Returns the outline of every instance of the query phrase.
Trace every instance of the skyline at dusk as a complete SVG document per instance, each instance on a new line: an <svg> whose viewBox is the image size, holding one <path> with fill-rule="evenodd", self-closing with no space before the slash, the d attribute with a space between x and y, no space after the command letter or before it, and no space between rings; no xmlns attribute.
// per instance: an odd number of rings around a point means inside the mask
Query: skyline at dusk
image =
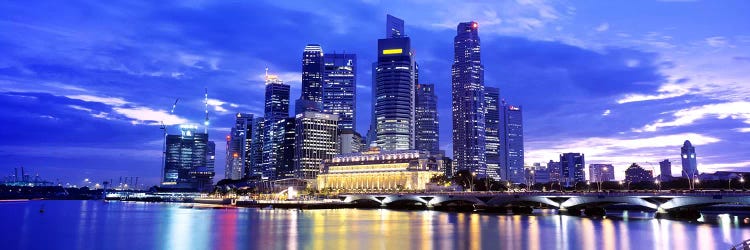
<svg viewBox="0 0 750 250"><path fill-rule="evenodd" d="M481 39L485 86L500 88L500 98L523 107L525 165L559 159L560 153L577 152L585 154L587 164L614 164L616 179L624 179L624 171L633 161L657 174L660 160L670 159L676 176L680 167L680 148L686 139L696 147L698 171L745 170L750 166L750 29L749 3L744 1L649 1L557 2L522 0L517 1L456 3L449 1L369 1L335 4L320 2L253 2L175 1L170 3L118 1L101 4L75 1L57 2L0 2L0 107L0 138L0 176L7 176L20 167L53 181L107 180L121 176L137 176L150 185L159 183L163 140L159 124L204 123L204 89L208 89L210 121L209 136L216 144L216 181L223 179L224 142L238 112L263 116L265 68L291 86L291 100L300 98L302 52L307 44L320 44L324 53L356 53L357 69L356 131L365 136L371 120L372 63L377 60L377 39L383 38L383 24L388 13L404 20L419 67L419 82L434 85L440 124L440 148L451 155L451 65L453 61L453 39L459 22L477 21ZM180 99L173 115L169 111L176 98ZM170 133L177 133L177 126L171 126Z"/></svg>

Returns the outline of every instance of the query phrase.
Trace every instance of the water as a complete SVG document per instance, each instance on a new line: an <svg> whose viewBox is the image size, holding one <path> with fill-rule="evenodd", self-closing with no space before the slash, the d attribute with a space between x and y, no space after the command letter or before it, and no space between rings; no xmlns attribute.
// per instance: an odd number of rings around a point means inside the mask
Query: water
<svg viewBox="0 0 750 250"><path fill-rule="evenodd" d="M750 238L750 227L743 227L743 218L723 215L713 224L650 219L646 220L626 219L595 219L549 214L523 216L427 211L395 211L383 209L363 210L346 209L334 210L282 210L186 208L183 204L87 201L30 201L26 202L0 202L0 217L3 229L0 233L0 249L400 249L656 249L727 249L733 244ZM38 211L43 207L44 213Z"/></svg>

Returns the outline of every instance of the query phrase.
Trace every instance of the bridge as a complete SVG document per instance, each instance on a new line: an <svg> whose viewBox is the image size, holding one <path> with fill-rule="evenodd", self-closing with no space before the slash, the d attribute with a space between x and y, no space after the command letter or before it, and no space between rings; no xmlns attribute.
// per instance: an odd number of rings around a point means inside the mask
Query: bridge
<svg viewBox="0 0 750 250"><path fill-rule="evenodd" d="M694 209L721 204L730 205L745 205L750 206L750 192L693 191L693 192L588 192L579 193L561 192L460 192L438 193L352 193L338 195L343 202L378 204L382 206L396 206L400 205L423 206L429 208L438 208L448 206L466 206L492 208L515 207L544 207L553 208L563 211L593 208L601 208L611 205L628 205L641 207L660 213L667 213L679 210Z"/></svg>

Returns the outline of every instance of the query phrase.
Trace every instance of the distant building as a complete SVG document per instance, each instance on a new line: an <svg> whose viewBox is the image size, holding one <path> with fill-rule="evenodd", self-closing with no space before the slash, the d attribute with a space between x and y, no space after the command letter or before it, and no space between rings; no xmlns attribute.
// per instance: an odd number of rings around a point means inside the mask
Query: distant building
<svg viewBox="0 0 750 250"><path fill-rule="evenodd" d="M289 117L289 110L290 86L286 84L275 75L266 75L266 82L265 95L264 132L263 155L262 178L272 180L277 178L277 168L284 164L277 161L284 156L277 155L282 149L284 139L286 122L283 121Z"/></svg>
<svg viewBox="0 0 750 250"><path fill-rule="evenodd" d="M625 174L625 181L629 182L634 183L645 181L653 181L653 171L644 169L637 164L633 163L631 166L626 169Z"/></svg>
<svg viewBox="0 0 750 250"><path fill-rule="evenodd" d="M508 105L503 100L501 108L500 141L500 169L501 177L514 183L522 183L524 179L523 177L524 161L523 127L522 110L520 106Z"/></svg>
<svg viewBox="0 0 750 250"><path fill-rule="evenodd" d="M252 126L252 141L250 145L250 166L249 170L245 172L245 176L244 177L252 179L257 179L261 178L263 171L263 148L265 140L266 133L265 124L265 117L258 117L253 119Z"/></svg>
<svg viewBox="0 0 750 250"><path fill-rule="evenodd" d="M208 133L197 133L197 126L193 125L180 125L181 134L177 135L167 135L166 142L166 149L164 175L162 186L170 187L194 189L204 191L210 189L214 173L215 149L215 143L208 141Z"/></svg>
<svg viewBox="0 0 750 250"><path fill-rule="evenodd" d="M534 176L533 174L534 179L534 183L547 183L551 182L549 169L546 167L541 167L541 166L534 169Z"/></svg>
<svg viewBox="0 0 750 250"><path fill-rule="evenodd" d="M659 162L660 168L660 174L659 176L661 181L668 181L672 179L672 173L671 169L672 165L670 161L668 159L662 160L664 161Z"/></svg>
<svg viewBox="0 0 750 250"><path fill-rule="evenodd" d="M323 86L324 58L322 47L317 44L308 44L304 49L302 57L302 77L301 96L295 103L295 115L306 111L322 111Z"/></svg>
<svg viewBox="0 0 750 250"><path fill-rule="evenodd" d="M317 177L317 190L323 190L328 189L342 191L375 191L424 190L431 177L442 174L436 170L438 161L427 153L414 150L386 151L372 150L366 152L337 155L330 160L324 161L322 171Z"/></svg>
<svg viewBox="0 0 750 250"><path fill-rule="evenodd" d="M439 125L437 105L438 101L433 84L416 84L416 111L415 149L426 151L433 155L439 154Z"/></svg>
<svg viewBox="0 0 750 250"><path fill-rule="evenodd" d="M315 179L320 170L321 165L324 160L332 159L338 152L337 146L338 142L338 116L334 114L329 114L311 111L307 111L296 116L296 150L294 159L296 163L295 170L295 176L299 178L311 180Z"/></svg>
<svg viewBox="0 0 750 250"><path fill-rule="evenodd" d="M695 149L689 140L686 140L681 148L682 173L682 176L688 178L692 179L696 177L699 173L697 167L697 162Z"/></svg>
<svg viewBox="0 0 750 250"><path fill-rule="evenodd" d="M585 182L585 174L584 170L585 166L585 162L584 155L580 153L565 153L560 155L561 175L561 181L564 185L569 187L574 185L578 182Z"/></svg>
<svg viewBox="0 0 750 250"><path fill-rule="evenodd" d="M365 144L364 139L359 133L354 130L350 129L339 130L338 146L338 150L339 154L353 153L362 152L366 150L367 148Z"/></svg>
<svg viewBox="0 0 750 250"><path fill-rule="evenodd" d="M500 136L501 124L500 109L502 108L500 105L500 97L498 88L490 87L485 87L485 132L486 152L487 172L489 177L495 180L500 180L502 175L501 174L500 163L501 159L500 155L501 149Z"/></svg>
<svg viewBox="0 0 750 250"><path fill-rule="evenodd" d="M236 180L243 178L250 169L251 167L251 157L252 155L251 148L253 136L253 122L254 118L252 114L237 113L235 117L235 125L231 128L231 132L227 139L226 157L225 178Z"/></svg>
<svg viewBox="0 0 750 250"><path fill-rule="evenodd" d="M276 170L277 168L275 179L278 180L291 178L295 178L297 173L296 168L296 127L297 125L295 117L287 117L277 123L278 124L279 132L282 136L280 145L277 149L276 156Z"/></svg>
<svg viewBox="0 0 750 250"><path fill-rule="evenodd" d="M589 164L589 180L592 182L600 182L613 181L615 180L614 171L614 166L611 164Z"/></svg>
<svg viewBox="0 0 750 250"><path fill-rule="evenodd" d="M453 167L453 162L451 158L446 156L442 156L442 162L443 166L441 168L444 175L449 178L454 176L456 172L454 165Z"/></svg>
<svg viewBox="0 0 750 250"><path fill-rule="evenodd" d="M348 54L330 53L324 55L323 100L323 112L337 115L339 118L339 129L343 130L347 129L356 130L356 106L357 84L356 80L357 70L357 62L355 54Z"/></svg>
<svg viewBox="0 0 750 250"><path fill-rule="evenodd" d="M560 182L563 180L562 175L562 171L560 162L556 162L552 160L550 160L547 164L547 170L549 171L550 175L550 182Z"/></svg>

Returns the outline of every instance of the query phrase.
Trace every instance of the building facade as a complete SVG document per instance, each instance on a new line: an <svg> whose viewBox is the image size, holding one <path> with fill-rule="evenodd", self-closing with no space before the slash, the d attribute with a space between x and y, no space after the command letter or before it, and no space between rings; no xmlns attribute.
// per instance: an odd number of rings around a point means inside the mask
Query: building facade
<svg viewBox="0 0 750 250"><path fill-rule="evenodd" d="M275 179L277 175L277 169L282 163L278 161L281 156L278 156L284 141L285 129L286 122L284 121L289 115L290 86L284 83L276 75L266 75L266 82L265 95L264 134L263 154L262 179Z"/></svg>
<svg viewBox="0 0 750 250"><path fill-rule="evenodd" d="M626 169L625 174L625 181L630 183L634 183L648 181L653 181L653 171L644 169L637 164L634 163Z"/></svg>
<svg viewBox="0 0 750 250"><path fill-rule="evenodd" d="M214 173L215 149L210 146L216 147L213 143L208 140L208 133L197 133L197 126L193 125L180 125L181 134L177 135L167 135L166 142L166 149L164 175L162 182L162 186L169 187L194 189L204 191L210 188Z"/></svg>
<svg viewBox="0 0 750 250"><path fill-rule="evenodd" d="M310 180L314 180L319 172L322 162L333 158L338 152L337 146L338 144L338 115L309 111L296 115L296 131L295 172L295 177Z"/></svg>
<svg viewBox="0 0 750 250"><path fill-rule="evenodd" d="M560 161L556 162L552 160L550 160L547 164L547 168L550 174L550 182L561 182L562 180L562 171Z"/></svg>
<svg viewBox="0 0 750 250"><path fill-rule="evenodd" d="M416 111L415 149L428 152L432 155L440 154L439 143L439 120L437 108L437 104L438 100L435 94L435 88L433 84L416 84Z"/></svg>
<svg viewBox="0 0 750 250"><path fill-rule="evenodd" d="M614 166L611 164L589 164L589 180L592 182L600 182L613 181L615 180L614 171Z"/></svg>
<svg viewBox="0 0 750 250"><path fill-rule="evenodd" d="M485 87L485 125L486 159L488 176L495 180L501 180L500 158L500 127L501 123L500 114L500 97L498 88L490 87Z"/></svg>
<svg viewBox="0 0 750 250"><path fill-rule="evenodd" d="M330 53L324 55L323 96L322 100L324 113L336 114L339 118L339 129L356 129L356 101L357 85L356 81L357 69L357 62L355 54L348 54Z"/></svg>
<svg viewBox="0 0 750 250"><path fill-rule="evenodd" d="M390 33L386 34L387 38L378 40L378 58L373 72L375 85L374 108L374 118L376 139L376 145L386 151L414 149L415 109L415 89L416 67L414 58L411 48L410 38L403 35L403 21L388 15L387 29Z"/></svg>
<svg viewBox="0 0 750 250"><path fill-rule="evenodd" d="M660 169L660 173L659 178L660 176L660 181L668 181L672 179L672 173L671 169L672 165L671 163L672 162L667 159L664 160L660 162L659 163Z"/></svg>
<svg viewBox="0 0 750 250"><path fill-rule="evenodd" d="M235 116L235 125L231 128L230 133L227 139L226 158L225 175L225 179L237 180L243 178L251 168L251 158L252 154L251 150L251 146L253 142L253 122L254 118L252 114L238 113Z"/></svg>
<svg viewBox="0 0 750 250"><path fill-rule="evenodd" d="M357 191L369 191L373 192L386 191L419 190L424 190L431 177L441 174L437 169L438 161L427 153L413 150L386 151L372 150L366 152L337 155L330 160L324 161L322 171L317 177L317 190Z"/></svg>
<svg viewBox="0 0 750 250"><path fill-rule="evenodd" d="M500 120L500 145L499 149L500 161L500 175L502 179L510 181L514 183L522 183L523 179L524 154L523 127L522 108L519 106L510 105L503 102L500 108L501 112Z"/></svg>
<svg viewBox="0 0 750 250"><path fill-rule="evenodd" d="M485 109L484 68L481 62L480 53L480 40L478 34L478 24L474 22L458 23L457 34L454 39L454 62L452 66L452 93L453 149L454 163L459 170L469 170L481 178L487 176L487 170L485 150ZM520 169L522 179L524 169Z"/></svg>
<svg viewBox="0 0 750 250"><path fill-rule="evenodd" d="M365 151L367 147L366 147L364 139L359 133L354 130L350 129L339 130L338 147L338 153L341 154L354 153L361 152Z"/></svg>
<svg viewBox="0 0 750 250"><path fill-rule="evenodd" d="M697 162L695 149L689 140L686 140L681 148L682 176L691 179L695 178L699 173L697 167Z"/></svg>
<svg viewBox="0 0 750 250"><path fill-rule="evenodd" d="M585 174L584 170L585 166L585 159L583 154L579 153L565 153L560 155L561 177L561 181L564 185L569 187L574 185L578 182L585 182Z"/></svg>
<svg viewBox="0 0 750 250"><path fill-rule="evenodd" d="M323 91L324 59L324 54L321 46L317 44L309 44L303 49L302 60L302 65L301 94L299 99L295 103L295 115L306 111L322 111Z"/></svg>
<svg viewBox="0 0 750 250"><path fill-rule="evenodd" d="M258 179L262 177L263 171L263 165L264 161L263 156L263 148L265 140L266 133L265 132L265 117L258 117L253 119L252 126L253 135L252 136L252 141L250 145L250 168L245 173L245 178L254 179Z"/></svg>

